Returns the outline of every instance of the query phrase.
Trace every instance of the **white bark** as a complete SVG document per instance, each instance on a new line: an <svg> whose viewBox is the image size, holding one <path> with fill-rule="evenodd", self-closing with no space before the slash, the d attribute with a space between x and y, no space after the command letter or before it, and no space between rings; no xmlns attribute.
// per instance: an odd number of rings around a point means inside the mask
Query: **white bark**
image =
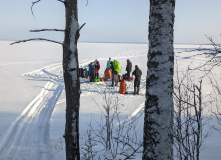
<svg viewBox="0 0 221 160"><path fill-rule="evenodd" d="M143 159L173 159L172 127L173 125L173 100L172 96L173 90L173 68L174 62L173 39L173 32L174 16L175 0L150 0L150 10L149 33L149 41L148 64L147 80L146 91L145 114L144 123L144 144Z"/></svg>
<svg viewBox="0 0 221 160"><path fill-rule="evenodd" d="M65 136L64 134L66 145L66 159L69 160L79 160L80 158L79 139L79 117L80 97L80 93L79 68L78 58L77 43L79 36L79 28L77 10L77 0L66 0L64 1L66 12L66 20L65 37L63 47L63 63L64 77L66 96L66 115Z"/></svg>

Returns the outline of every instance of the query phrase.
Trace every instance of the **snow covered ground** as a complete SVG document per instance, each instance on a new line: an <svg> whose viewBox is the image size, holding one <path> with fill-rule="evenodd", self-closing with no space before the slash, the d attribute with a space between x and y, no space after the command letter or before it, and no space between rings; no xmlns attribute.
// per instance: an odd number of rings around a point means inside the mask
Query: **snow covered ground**
<svg viewBox="0 0 221 160"><path fill-rule="evenodd" d="M31 42L10 46L10 41L0 41L0 105L0 160L27 160L31 159L36 160L60 160L65 159L65 146L63 137L65 122L65 97L62 70L62 46L46 42ZM148 49L147 44L99 43L80 43L78 44L80 66L85 66L96 59L100 61L101 67L99 72L102 77L104 72L108 58L112 56L112 60L116 59L121 63L122 69L121 74L125 74L126 60L130 59L133 65L133 71L136 64L143 72L141 83L141 94L136 96L130 94L124 95L118 94L119 88L115 87L110 87L110 81L94 83L81 83L81 89L82 91L80 105L80 133L81 145L86 137L85 136L90 124L96 128L102 114L101 109L104 103L103 96L103 92L105 89L110 91L114 97L119 99L122 119L137 120L142 132L143 118L143 113L145 98L145 83L147 68L147 53ZM214 131L204 143L200 159L205 160L210 159L219 160L221 156L220 150L221 146L220 134ZM189 57L192 53L179 53L177 52L200 47L197 45L187 45L181 44L175 46L176 55L179 66L179 70L185 70L192 60L194 60L194 66L206 61L206 58L199 58ZM127 89L129 93L133 93L133 82L127 82ZM210 92L211 88L206 85L204 93ZM141 159L141 154L139 154L136 159Z"/></svg>

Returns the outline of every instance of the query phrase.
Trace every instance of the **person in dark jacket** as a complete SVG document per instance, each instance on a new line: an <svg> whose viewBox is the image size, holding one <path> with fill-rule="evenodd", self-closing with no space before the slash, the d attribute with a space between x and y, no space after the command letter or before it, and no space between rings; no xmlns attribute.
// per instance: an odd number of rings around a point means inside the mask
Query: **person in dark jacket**
<svg viewBox="0 0 221 160"><path fill-rule="evenodd" d="M98 78L99 77L99 73L100 65L99 61L97 61L97 58L94 63L95 63L95 78Z"/></svg>
<svg viewBox="0 0 221 160"><path fill-rule="evenodd" d="M127 70L126 76L127 74L127 78L130 78L130 73L132 70L132 64L130 60L128 59L127 59L126 72Z"/></svg>
<svg viewBox="0 0 221 160"><path fill-rule="evenodd" d="M135 69L132 73L132 75L136 76L135 77L134 86L134 94L139 94L140 84L140 83L142 72L139 68L138 65L135 65Z"/></svg>

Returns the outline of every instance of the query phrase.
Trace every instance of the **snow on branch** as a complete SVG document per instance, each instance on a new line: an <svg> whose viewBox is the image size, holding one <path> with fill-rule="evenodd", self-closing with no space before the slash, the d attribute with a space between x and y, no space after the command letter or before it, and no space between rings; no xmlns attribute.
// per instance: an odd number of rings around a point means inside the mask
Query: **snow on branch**
<svg viewBox="0 0 221 160"><path fill-rule="evenodd" d="M40 30L30 30L30 32L36 32L49 31L59 31L64 32L66 30L56 29L42 29Z"/></svg>
<svg viewBox="0 0 221 160"><path fill-rule="evenodd" d="M14 44L26 42L31 41L39 41L37 40L43 41L47 41L59 44L63 45L63 43L52 40L41 38L36 38L32 39L24 40L14 42L9 45L14 45Z"/></svg>

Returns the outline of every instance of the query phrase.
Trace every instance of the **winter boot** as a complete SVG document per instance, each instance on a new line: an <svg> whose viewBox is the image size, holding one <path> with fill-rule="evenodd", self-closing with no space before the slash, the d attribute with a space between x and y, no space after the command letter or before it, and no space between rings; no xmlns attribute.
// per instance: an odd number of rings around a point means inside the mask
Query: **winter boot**
<svg viewBox="0 0 221 160"><path fill-rule="evenodd" d="M137 94L137 87L134 87L134 95Z"/></svg>
<svg viewBox="0 0 221 160"><path fill-rule="evenodd" d="M111 85L113 88L114 84L114 79L112 79L112 85Z"/></svg>
<svg viewBox="0 0 221 160"><path fill-rule="evenodd" d="M140 87L137 87L137 94L139 94L139 91Z"/></svg>

